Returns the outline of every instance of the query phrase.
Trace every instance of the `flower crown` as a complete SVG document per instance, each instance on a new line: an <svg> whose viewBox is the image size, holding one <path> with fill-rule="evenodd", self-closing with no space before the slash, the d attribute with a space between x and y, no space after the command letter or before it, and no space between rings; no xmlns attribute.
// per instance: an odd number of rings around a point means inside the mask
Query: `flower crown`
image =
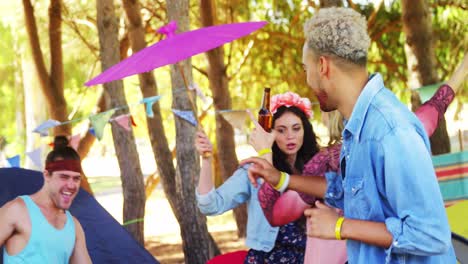
<svg viewBox="0 0 468 264"><path fill-rule="evenodd" d="M271 105L270 110L272 114L276 113L277 109L282 106L284 106L289 107L294 106L298 108L303 111L307 118L311 118L313 116L313 112L311 110L311 103L309 99L300 97L299 95L293 92L284 92L286 93L274 95L271 100Z"/></svg>

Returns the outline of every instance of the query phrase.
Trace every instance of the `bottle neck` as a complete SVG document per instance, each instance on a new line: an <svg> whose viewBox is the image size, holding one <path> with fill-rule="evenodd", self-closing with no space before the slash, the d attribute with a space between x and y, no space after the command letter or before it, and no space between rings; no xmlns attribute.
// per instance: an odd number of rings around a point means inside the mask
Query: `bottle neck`
<svg viewBox="0 0 468 264"><path fill-rule="evenodd" d="M262 101L262 109L265 109L270 110L270 91L265 90L264 93Z"/></svg>

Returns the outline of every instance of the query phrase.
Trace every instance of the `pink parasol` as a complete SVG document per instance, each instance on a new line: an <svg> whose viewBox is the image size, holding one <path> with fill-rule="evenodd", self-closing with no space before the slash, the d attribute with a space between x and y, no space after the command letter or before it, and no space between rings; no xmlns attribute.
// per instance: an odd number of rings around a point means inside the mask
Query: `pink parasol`
<svg viewBox="0 0 468 264"><path fill-rule="evenodd" d="M167 38L143 49L124 60L112 66L96 77L85 83L86 87L121 79L125 77L150 71L154 69L181 61L197 54L205 52L237 39L243 37L264 26L267 22L250 22L227 24L208 27L203 28L178 34L174 33L177 27L176 23L173 21L157 31L160 33L166 34Z"/></svg>

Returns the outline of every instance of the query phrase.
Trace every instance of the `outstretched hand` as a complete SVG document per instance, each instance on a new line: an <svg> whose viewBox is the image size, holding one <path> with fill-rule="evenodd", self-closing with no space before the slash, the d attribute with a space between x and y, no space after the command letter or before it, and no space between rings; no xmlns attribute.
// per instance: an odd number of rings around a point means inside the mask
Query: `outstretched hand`
<svg viewBox="0 0 468 264"><path fill-rule="evenodd" d="M315 201L315 208L306 209L303 214L307 217L308 225L307 235L311 237L315 237L323 239L335 239L335 225L340 215L338 209L333 208L326 205L320 201Z"/></svg>
<svg viewBox="0 0 468 264"><path fill-rule="evenodd" d="M246 110L251 120L254 124L255 126L253 130L251 132L249 136L249 143L257 152L260 150L267 148L271 148L275 139L275 130L274 130L270 133L264 130L263 128L258 122L250 110Z"/></svg>
<svg viewBox="0 0 468 264"><path fill-rule="evenodd" d="M278 184L281 174L271 163L264 159L256 157L253 157L242 160L239 165L244 165L250 163L252 163L248 170L248 176L251 183L257 188L257 178L263 178L267 182L274 186Z"/></svg>

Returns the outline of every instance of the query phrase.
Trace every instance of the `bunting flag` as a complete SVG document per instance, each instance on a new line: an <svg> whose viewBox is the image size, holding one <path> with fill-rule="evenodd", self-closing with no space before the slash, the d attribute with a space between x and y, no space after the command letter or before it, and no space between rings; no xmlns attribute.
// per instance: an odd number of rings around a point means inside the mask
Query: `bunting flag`
<svg viewBox="0 0 468 264"><path fill-rule="evenodd" d="M11 167L15 167L20 168L20 155L16 155L16 156L9 158L7 160L10 166Z"/></svg>
<svg viewBox="0 0 468 264"><path fill-rule="evenodd" d="M78 148L81 137L80 134L76 134L76 135L71 136L69 141L69 145L74 149L77 150Z"/></svg>
<svg viewBox="0 0 468 264"><path fill-rule="evenodd" d="M100 140L102 139L105 126L114 113L115 113L116 109L112 109L105 112L100 113L89 117L89 119L91 123L93 128L94 128L95 136Z"/></svg>
<svg viewBox="0 0 468 264"><path fill-rule="evenodd" d="M222 115L225 120L230 123L230 125L234 128L236 128L242 131L246 128L245 123L246 119L248 118L248 114L246 110L221 110L217 112Z"/></svg>
<svg viewBox="0 0 468 264"><path fill-rule="evenodd" d="M172 112L177 116L187 121L192 124L192 125L197 126L197 122L195 117L192 111L188 110L188 111L173 109L172 108Z"/></svg>
<svg viewBox="0 0 468 264"><path fill-rule="evenodd" d="M124 114L119 116L118 116L113 119L113 121L114 121L122 127L127 131L130 131L130 129L131 115L129 114Z"/></svg>
<svg viewBox="0 0 468 264"><path fill-rule="evenodd" d="M96 136L96 135L95 131L93 127L92 127L88 130L90 134L91 133L95 138Z"/></svg>
<svg viewBox="0 0 468 264"><path fill-rule="evenodd" d="M48 131L49 129L59 125L62 123L56 120L50 119L41 124L33 130L33 132L38 133L43 137L48 136Z"/></svg>
<svg viewBox="0 0 468 264"><path fill-rule="evenodd" d="M140 102L140 103L144 103L146 106L146 112L148 117L153 118L154 116L153 110L152 107L154 103L160 100L161 96L155 96L151 97L143 98Z"/></svg>
<svg viewBox="0 0 468 264"><path fill-rule="evenodd" d="M433 84L416 88L420 95L421 101L423 103L429 100L435 93L442 83L435 83L437 84Z"/></svg>
<svg viewBox="0 0 468 264"><path fill-rule="evenodd" d="M193 83L193 84L189 86L190 91L191 90L195 90L197 96L201 99L204 104L207 104L208 100L207 98L196 83Z"/></svg>
<svg viewBox="0 0 468 264"><path fill-rule="evenodd" d="M35 149L30 152L26 152L26 154L31 160L35 166L42 169L42 165L41 158L42 150L40 147Z"/></svg>

